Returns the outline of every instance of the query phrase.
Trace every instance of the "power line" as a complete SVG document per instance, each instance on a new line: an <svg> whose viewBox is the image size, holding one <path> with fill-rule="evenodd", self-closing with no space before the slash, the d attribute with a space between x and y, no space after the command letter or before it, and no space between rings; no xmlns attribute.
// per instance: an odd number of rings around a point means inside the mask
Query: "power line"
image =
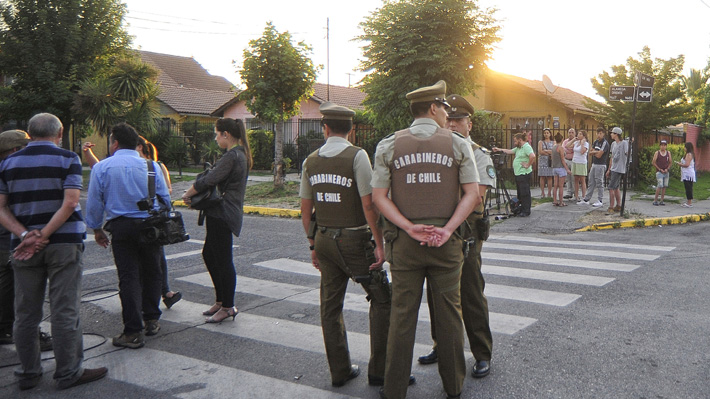
<svg viewBox="0 0 710 399"><path fill-rule="evenodd" d="M224 25L233 26L233 24L224 22L216 21L201 20L199 19L182 17L178 16L174 16L163 14L154 13L142 11L129 10L129 13L135 13L151 15L164 17L171 18L179 19L204 23L208 23ZM159 21L154 21L157 22Z"/></svg>

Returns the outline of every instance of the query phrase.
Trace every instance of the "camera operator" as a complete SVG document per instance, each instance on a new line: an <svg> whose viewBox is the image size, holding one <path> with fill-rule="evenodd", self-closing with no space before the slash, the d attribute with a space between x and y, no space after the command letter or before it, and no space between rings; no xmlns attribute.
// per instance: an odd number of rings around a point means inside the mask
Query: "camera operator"
<svg viewBox="0 0 710 399"><path fill-rule="evenodd" d="M121 123L112 127L109 151L112 156L96 164L92 170L88 192L86 217L87 227L94 229L95 241L104 248L111 244L118 275L124 328L122 333L113 338L113 346L137 349L144 345L143 324L145 320L145 335L155 335L161 329L158 320L161 314L159 307L161 294L162 274L160 266L161 246L157 243L141 243L138 232L144 219L149 216L147 209L160 209L159 201L153 201L149 198L147 161L141 157L135 149L139 139L135 129L127 124ZM169 203L169 192L162 173L155 173L156 194ZM111 242L101 226L105 213L106 221L105 229L111 233ZM153 161L153 171L161 171L160 166Z"/></svg>
<svg viewBox="0 0 710 399"><path fill-rule="evenodd" d="M527 141L524 133L515 133L514 140L515 147L512 149L503 149L496 147L492 148L493 152L497 152L501 151L505 153L514 155L513 165L517 192L517 196L522 206L522 210L519 216L526 217L530 215L531 207L531 198L530 187L532 171L532 165L535 159L535 155L533 149Z"/></svg>
<svg viewBox="0 0 710 399"><path fill-rule="evenodd" d="M488 230L490 226L486 217L484 217L486 193L489 187L496 188L496 175L490 151L474 142L469 136L472 125L471 116L474 112L473 106L464 98L457 94L451 94L445 100L450 104L447 120L447 128L462 135L472 147L480 179L479 186L480 203L467 218L468 231L465 237L467 245L461 275L461 298L462 316L466 332L469 339L471 351L475 358L472 373L473 378L482 378L489 374L492 348L492 336L490 328L487 299L484 294L485 282L481 272L481 253L483 241L487 238ZM432 291L427 287L427 301L430 311L432 336L434 347L430 353L419 357L418 362L424 365L438 362L436 333L434 319Z"/></svg>

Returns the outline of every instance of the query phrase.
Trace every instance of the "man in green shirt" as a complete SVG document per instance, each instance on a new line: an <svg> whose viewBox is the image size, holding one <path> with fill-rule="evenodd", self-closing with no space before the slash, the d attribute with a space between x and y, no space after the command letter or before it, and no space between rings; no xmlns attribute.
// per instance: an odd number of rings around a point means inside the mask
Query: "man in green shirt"
<svg viewBox="0 0 710 399"><path fill-rule="evenodd" d="M523 133L516 133L514 136L514 143L515 147L511 149L501 149L493 146L493 152L501 151L505 153L514 155L513 165L518 199L522 205L522 210L519 216L526 217L530 215L531 201L530 185L532 172L532 166L535 160L535 155L533 150L529 143L527 142Z"/></svg>

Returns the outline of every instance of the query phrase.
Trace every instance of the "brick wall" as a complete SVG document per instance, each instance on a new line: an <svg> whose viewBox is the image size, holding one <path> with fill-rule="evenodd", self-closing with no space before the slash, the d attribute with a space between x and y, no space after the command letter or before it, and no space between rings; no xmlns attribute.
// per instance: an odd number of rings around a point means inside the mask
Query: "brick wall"
<svg viewBox="0 0 710 399"><path fill-rule="evenodd" d="M710 171L710 142L705 143L702 148L697 147L697 140L702 130L702 127L694 124L686 124L686 139L694 145L695 149L695 166L697 171Z"/></svg>

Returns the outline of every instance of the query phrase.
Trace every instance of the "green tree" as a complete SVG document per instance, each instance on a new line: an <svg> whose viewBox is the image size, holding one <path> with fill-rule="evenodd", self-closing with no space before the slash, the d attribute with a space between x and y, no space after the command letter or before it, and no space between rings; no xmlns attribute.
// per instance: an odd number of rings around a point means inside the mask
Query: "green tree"
<svg viewBox="0 0 710 399"><path fill-rule="evenodd" d="M706 109L708 109L708 105L705 101L708 81L710 78L710 63L703 70L691 69L689 75L683 77L684 88L688 97L695 116L694 122L701 124L705 124L707 120L707 116Z"/></svg>
<svg viewBox="0 0 710 399"><path fill-rule="evenodd" d="M300 42L294 45L289 32L279 33L271 22L268 22L262 37L251 41L243 54L244 61L240 73L242 81L248 88L240 94L240 98L246 102L247 109L258 118L263 121L276 123L274 158L274 187L281 187L284 183L283 144L283 122L299 113L301 102L308 99L312 94L318 68L313 63L309 56L311 49L306 43Z"/></svg>
<svg viewBox="0 0 710 399"><path fill-rule="evenodd" d="M368 73L363 80L363 87L367 95L363 105L373 113L375 128L381 132L391 132L407 126L412 122L405 97L406 93L419 87L432 84L441 79L447 81L447 91L466 95L474 90L476 78L485 67L484 62L489 59L495 43L501 39L496 35L500 29L493 15L495 9L479 9L476 1L466 0L385 0L383 6L375 11L360 24L364 33L357 38L367 43L363 47L364 58L359 68Z"/></svg>
<svg viewBox="0 0 710 399"><path fill-rule="evenodd" d="M72 110L79 121L89 124L102 136L107 135L112 125L123 121L132 125L143 135L155 133L157 129L156 120L158 113L155 100L159 92L157 81L158 71L151 66L141 61L136 57L125 57L118 60L92 79L85 80L79 84L79 89L75 97Z"/></svg>
<svg viewBox="0 0 710 399"><path fill-rule="evenodd" d="M12 77L13 83L1 93L4 99L0 101L0 119L26 120L35 113L41 111L55 113L67 127L71 124L73 117L71 109L75 94L79 89L80 81L92 77L107 61L109 56L123 52L129 46L129 37L121 23L127 8L118 0L7 0L0 3L0 75ZM69 146L69 136L65 135L65 147Z"/></svg>
<svg viewBox="0 0 710 399"><path fill-rule="evenodd" d="M643 132L661 128L687 121L690 117L691 107L688 101L684 87L682 71L684 63L684 56L680 54L677 58L663 59L652 59L649 47L644 47L637 59L629 56L626 65L615 65L611 67L611 73L606 71L591 79L591 83L597 94L607 100L607 104L588 101L586 105L591 109L599 113L601 122L607 125L621 126L625 132L629 132L632 124L633 102L608 101L609 89L611 85L623 85L630 86L634 84L634 76L637 71L655 77L652 102L646 103L638 103L637 108L635 128L637 132Z"/></svg>

